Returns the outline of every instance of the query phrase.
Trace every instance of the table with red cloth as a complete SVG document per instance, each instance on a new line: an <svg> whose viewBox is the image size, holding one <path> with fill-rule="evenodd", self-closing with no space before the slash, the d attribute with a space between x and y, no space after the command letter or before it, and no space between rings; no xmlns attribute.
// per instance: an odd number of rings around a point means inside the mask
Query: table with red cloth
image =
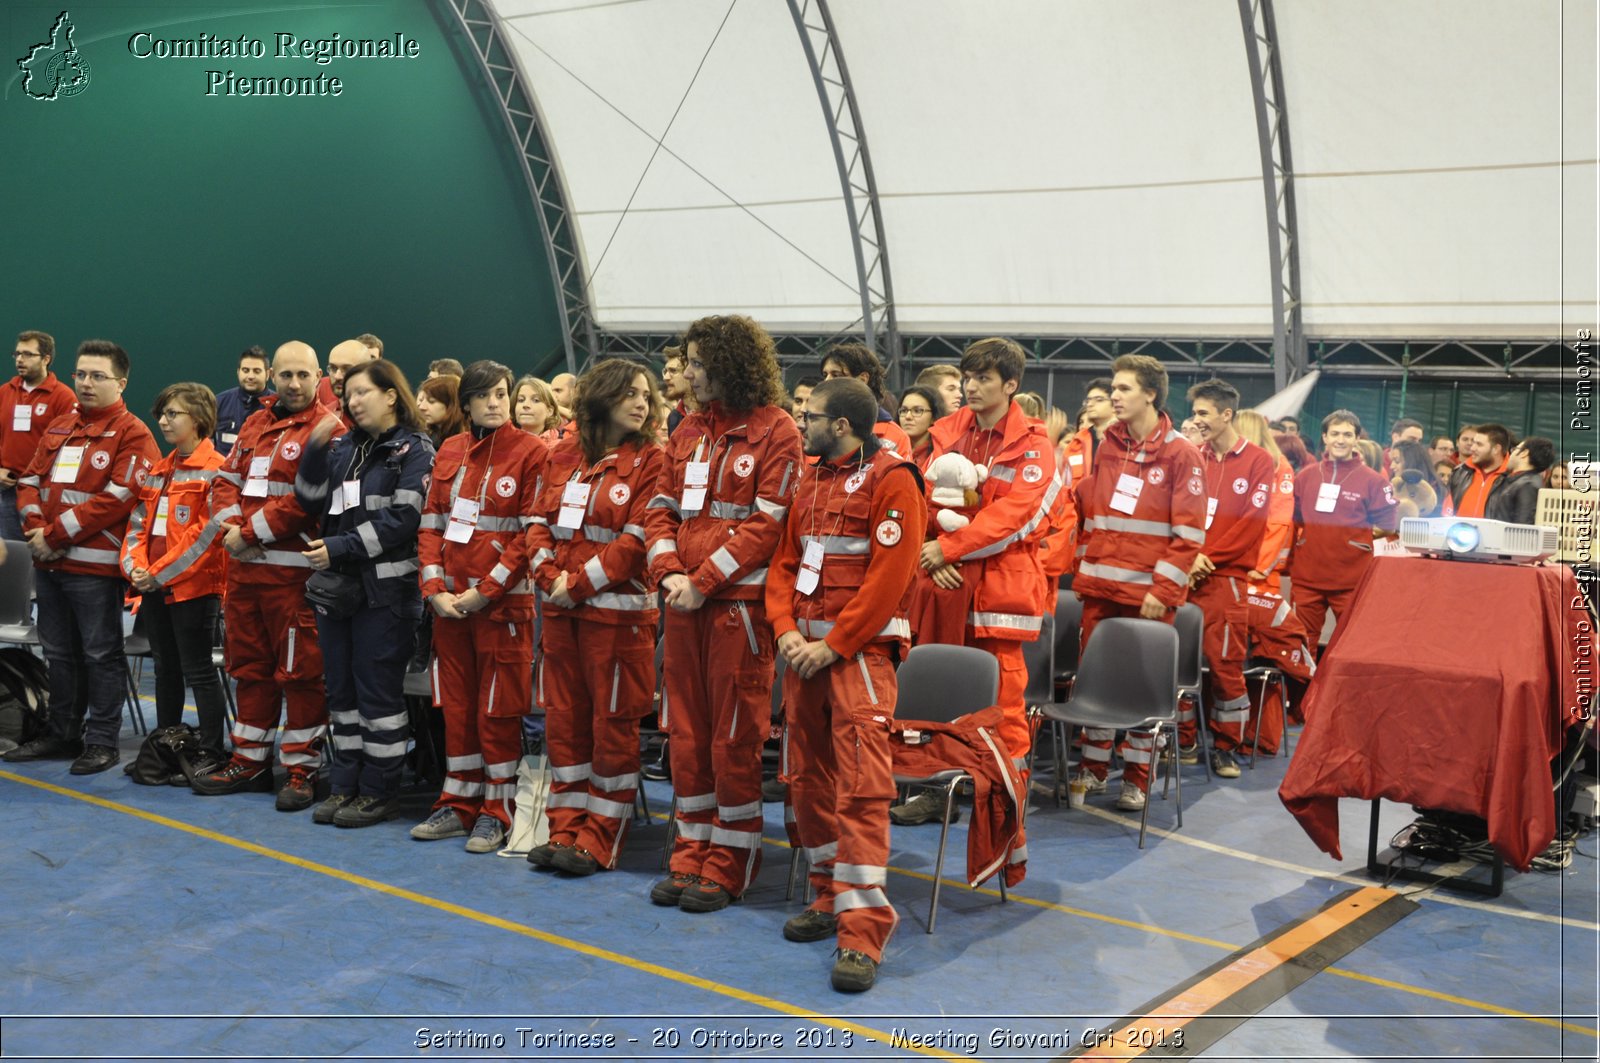
<svg viewBox="0 0 1600 1063"><path fill-rule="evenodd" d="M1338 626L1304 701L1306 724L1278 796L1319 848L1340 860L1338 798L1378 799L1479 816L1487 821L1489 841L1506 862L1522 871L1551 842L1557 828L1550 761L1562 749L1565 728L1589 712L1594 663L1592 621L1572 572L1564 566L1505 565L1411 557L1379 557L1370 565Z"/></svg>

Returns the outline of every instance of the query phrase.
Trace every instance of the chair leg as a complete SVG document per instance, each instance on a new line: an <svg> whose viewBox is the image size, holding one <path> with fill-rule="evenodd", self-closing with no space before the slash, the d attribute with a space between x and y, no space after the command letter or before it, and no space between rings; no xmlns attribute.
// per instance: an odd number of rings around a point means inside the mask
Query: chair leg
<svg viewBox="0 0 1600 1063"><path fill-rule="evenodd" d="M786 901L793 901L798 877L801 865L802 851L799 847L793 847L791 853L786 893Z"/></svg>
<svg viewBox="0 0 1600 1063"><path fill-rule="evenodd" d="M1066 759L1068 750L1068 744L1064 736L1065 726L1058 720L1050 719L1049 724L1051 731L1055 764L1055 772L1052 795L1057 809L1061 807L1062 789L1071 783L1066 775L1067 769Z"/></svg>
<svg viewBox="0 0 1600 1063"><path fill-rule="evenodd" d="M1176 750L1176 726L1174 722L1174 743L1173 758L1171 767L1175 782L1175 793L1177 825L1180 830L1183 824L1182 778Z"/></svg>
<svg viewBox="0 0 1600 1063"><path fill-rule="evenodd" d="M927 933L933 934L935 925L938 901L942 880L942 867L948 838L950 814L959 780L952 780L946 790L943 820L941 826L941 835L934 873L934 880L930 906Z"/></svg>
<svg viewBox="0 0 1600 1063"><path fill-rule="evenodd" d="M1261 674L1261 694L1258 703L1259 707L1255 712L1255 726L1249 765L1250 769L1254 770L1259 751L1259 741L1264 719L1264 711L1266 703L1266 693L1270 676L1266 671Z"/></svg>
<svg viewBox="0 0 1600 1063"><path fill-rule="evenodd" d="M1278 755L1285 758L1289 756L1288 744L1289 706L1289 694L1286 676L1281 670L1277 676L1282 706L1282 721Z"/></svg>
<svg viewBox="0 0 1600 1063"><path fill-rule="evenodd" d="M131 663L125 662L125 668L127 684L128 700L127 707L134 733L140 735L148 734L148 725L143 714L142 706L139 699L138 690Z"/></svg>
<svg viewBox="0 0 1600 1063"><path fill-rule="evenodd" d="M675 794L669 810L667 835L661 857L661 869L666 870L670 864L670 857L675 841L677 831L676 812L676 799Z"/></svg>
<svg viewBox="0 0 1600 1063"><path fill-rule="evenodd" d="M1203 696L1200 692L1196 692L1195 697L1196 727L1200 758L1207 782L1212 782L1213 778L1210 766L1210 754L1209 725L1204 711Z"/></svg>

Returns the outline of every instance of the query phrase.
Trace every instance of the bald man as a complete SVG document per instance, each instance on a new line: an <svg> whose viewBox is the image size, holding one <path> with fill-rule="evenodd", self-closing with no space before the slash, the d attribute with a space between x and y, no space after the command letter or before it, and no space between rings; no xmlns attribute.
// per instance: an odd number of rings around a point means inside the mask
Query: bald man
<svg viewBox="0 0 1600 1063"><path fill-rule="evenodd" d="M319 385L317 398L320 403L331 408L347 430L351 425L343 416L342 403L344 379L348 372L361 365L381 357L382 346L374 346L366 341L376 337L359 337L338 343L329 351L327 374Z"/></svg>
<svg viewBox="0 0 1600 1063"><path fill-rule="evenodd" d="M282 703L288 703L279 756L288 774L277 795L277 809L288 812L304 809L313 802L315 774L328 724L315 618L303 591L311 571L302 553L319 533L318 520L305 512L295 498L293 487L312 429L332 411L317 401L320 370L316 353L309 345L294 340L277 348L272 367L277 400L246 419L232 452L212 483L211 518L225 532L223 542L231 557L224 605L226 669L236 682L237 706L232 759L220 770L195 778L194 791L210 796L273 788L272 751Z"/></svg>
<svg viewBox="0 0 1600 1063"><path fill-rule="evenodd" d="M563 420L571 420L573 416L573 401L577 377L571 373L561 373L552 378L550 386Z"/></svg>

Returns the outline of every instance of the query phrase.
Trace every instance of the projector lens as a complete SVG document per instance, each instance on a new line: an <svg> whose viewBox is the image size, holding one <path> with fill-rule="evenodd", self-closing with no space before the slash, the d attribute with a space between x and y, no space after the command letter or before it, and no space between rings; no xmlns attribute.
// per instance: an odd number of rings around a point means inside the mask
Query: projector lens
<svg viewBox="0 0 1600 1063"><path fill-rule="evenodd" d="M1446 534L1446 543L1453 552L1465 553L1476 549L1480 541L1480 533L1476 527L1467 523L1456 523L1449 528Z"/></svg>

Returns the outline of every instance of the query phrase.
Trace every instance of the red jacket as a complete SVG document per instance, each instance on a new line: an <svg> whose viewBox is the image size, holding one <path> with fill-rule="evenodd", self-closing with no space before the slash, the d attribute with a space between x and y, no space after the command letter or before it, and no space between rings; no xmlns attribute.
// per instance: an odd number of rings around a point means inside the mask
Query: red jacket
<svg viewBox="0 0 1600 1063"><path fill-rule="evenodd" d="M474 588L489 601L488 616L495 621L518 622L530 620L534 611L533 589L529 580L527 532L532 523L549 458L547 447L538 439L509 422L479 438L471 431L459 433L445 440L436 456L419 532L418 551L422 595L429 598L444 591L459 594ZM451 517L459 497L477 505L476 519L451 534ZM464 543L446 536L466 534Z"/></svg>
<svg viewBox="0 0 1600 1063"><path fill-rule="evenodd" d="M909 437L899 425L891 420L879 420L874 424L873 433L894 452L903 458L912 459L912 449Z"/></svg>
<svg viewBox="0 0 1600 1063"><path fill-rule="evenodd" d="M1374 527L1393 532L1397 524L1397 505L1390 483L1379 473L1366 467L1357 457L1341 463L1330 458L1302 469L1295 481L1294 517L1297 533L1290 563L1290 574L1295 584L1324 590L1353 589L1373 557L1373 541L1371 531ZM1337 485L1332 511L1320 511L1317 507L1323 483Z"/></svg>
<svg viewBox="0 0 1600 1063"><path fill-rule="evenodd" d="M36 562L37 567L64 572L118 578L122 539L139 491L160 454L148 428L119 401L104 408L65 414L50 422L38 449L18 481L18 509L25 535L44 528L47 545L66 552L65 556L49 562Z"/></svg>
<svg viewBox="0 0 1600 1063"><path fill-rule="evenodd" d="M210 521L210 491L216 472L226 461L209 439L205 439L185 458L174 450L153 467L140 493L140 501L131 515L121 554L121 571L131 579L134 569L145 568L162 588L168 601L179 602L224 592L228 556L222 545L219 525Z"/></svg>
<svg viewBox="0 0 1600 1063"><path fill-rule="evenodd" d="M883 446L862 464L859 449L839 463L823 462L807 467L772 563L766 589L766 609L776 637L795 630L809 640L821 639L841 657L852 657L870 643L909 644L910 628L906 614L907 594L924 537L928 511L922 482L912 462ZM801 594L796 586L805 554L814 542L824 551L815 589Z"/></svg>
<svg viewBox="0 0 1600 1063"><path fill-rule="evenodd" d="M1186 601L1189 573L1207 538L1204 528L1207 506L1201 455L1172 425L1169 417L1162 412L1152 434L1137 444L1120 420L1108 428L1096 454L1093 474L1078 497L1084 535L1079 547L1081 558L1073 589L1082 597L1093 597L1137 607L1149 593L1172 610ZM1117 490L1124 474L1139 484L1137 497Z"/></svg>
<svg viewBox="0 0 1600 1063"><path fill-rule="evenodd" d="M1021 826L1019 803L1025 799L1026 784L999 734L1003 711L997 705L962 716L950 723L934 723L897 719L888 720L894 774L925 777L953 767L965 771L974 778L973 814L969 828L966 880L974 888L1005 867L1007 885L1016 885L1025 875L1026 849L1012 850ZM930 740L907 744L907 731L918 732Z"/></svg>
<svg viewBox="0 0 1600 1063"><path fill-rule="evenodd" d="M1032 641L1040 631L1047 596L1053 612L1054 588L1048 584L1040 557L1040 542L1061 487L1055 472L1054 454L1042 422L1026 416L1014 402L993 429L981 429L970 407L963 407L936 422L931 431L935 444L935 455L953 450L988 468L990 474L980 487L979 510L965 527L936 536L947 561L960 564L963 580L974 586L968 623L976 637Z"/></svg>
<svg viewBox="0 0 1600 1063"><path fill-rule="evenodd" d="M1262 585L1274 594L1278 593L1281 583L1281 574L1286 569L1294 532L1294 474L1292 466L1286 458L1280 458L1276 466L1268 511L1266 532L1263 537L1255 568L1268 576Z"/></svg>
<svg viewBox="0 0 1600 1063"><path fill-rule="evenodd" d="M0 467L20 476L32 460L44 435L45 428L58 417L75 411L77 407L76 395L72 388L48 372L43 382L33 389L26 389L20 375L0 385Z"/></svg>
<svg viewBox="0 0 1600 1063"><path fill-rule="evenodd" d="M251 415L240 429L239 437L212 484L212 522L239 527L245 542L264 547L265 556L251 561L228 564L229 584L291 585L302 583L311 575L308 561L301 555L320 528L321 513L308 514L296 499L294 485L303 453L315 425L334 412L314 401L298 413L279 415L282 400Z"/></svg>
<svg viewBox="0 0 1600 1063"><path fill-rule="evenodd" d="M562 572L570 573L568 593L578 607L570 615L597 623L654 627L659 617L655 581L645 565L646 538L645 519L664 464L663 450L655 444L626 443L590 465L576 434L562 441L552 452L544 486L527 539L532 556L533 576L547 617L562 609L549 602L548 593ZM569 490L579 493L573 485L588 485L580 514L576 505L564 506ZM562 527L562 508L578 514L579 528Z"/></svg>
<svg viewBox="0 0 1600 1063"><path fill-rule="evenodd" d="M1259 560L1261 543L1266 533L1276 470L1271 457L1264 449L1241 437L1227 454L1218 459L1211 445L1201 448L1202 466L1206 482L1208 514L1203 554L1215 565L1213 576L1245 578Z"/></svg>
<svg viewBox="0 0 1600 1063"><path fill-rule="evenodd" d="M672 574L686 574L700 593L713 598L754 600L762 598L768 563L775 549L800 476L803 461L800 433L789 411L773 405L746 411L730 411L713 401L709 408L686 416L669 440L663 469L645 516L650 571L658 581ZM692 461L709 464L703 500L684 482Z"/></svg>

